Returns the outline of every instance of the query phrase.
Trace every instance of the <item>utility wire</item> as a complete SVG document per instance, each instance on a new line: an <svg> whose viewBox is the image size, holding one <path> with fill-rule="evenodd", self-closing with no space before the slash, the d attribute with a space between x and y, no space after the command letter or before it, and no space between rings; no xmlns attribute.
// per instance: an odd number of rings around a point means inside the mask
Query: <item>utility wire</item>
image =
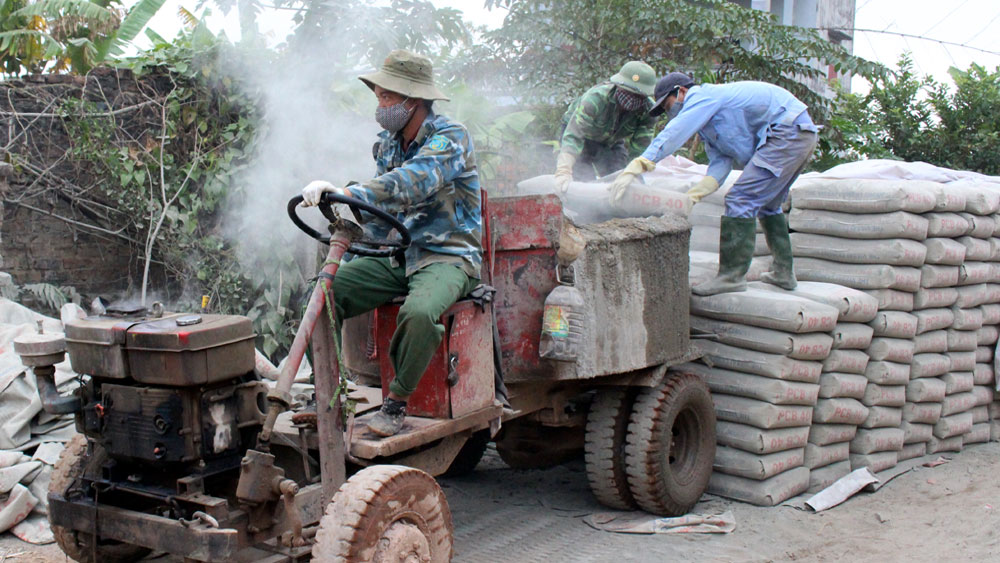
<svg viewBox="0 0 1000 563"><path fill-rule="evenodd" d="M966 0L960 4L946 15L940 19L921 35L925 35L935 28L968 3L969 0Z"/></svg>
<svg viewBox="0 0 1000 563"><path fill-rule="evenodd" d="M1000 18L1000 13L998 13L985 27L968 39L967 38L966 43L969 43L988 29L994 23Z"/></svg>
<svg viewBox="0 0 1000 563"><path fill-rule="evenodd" d="M905 38L911 38L934 42L943 45L957 46L992 55L1000 56L1000 51L993 51L969 45L966 43L960 43L936 39L919 35L883 30L843 27L823 27L816 29L825 30L831 30L848 31L868 33L875 33L899 36Z"/></svg>

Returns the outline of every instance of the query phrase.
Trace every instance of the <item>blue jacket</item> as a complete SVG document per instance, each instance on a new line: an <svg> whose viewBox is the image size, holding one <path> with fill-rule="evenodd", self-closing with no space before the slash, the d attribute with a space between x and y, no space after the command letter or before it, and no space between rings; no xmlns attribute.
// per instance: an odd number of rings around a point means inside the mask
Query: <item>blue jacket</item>
<svg viewBox="0 0 1000 563"><path fill-rule="evenodd" d="M806 106L785 89L768 83L749 81L717 85L709 84L694 86L687 91L681 111L667 125L646 149L642 156L656 162L675 152L695 133L699 133L704 142L709 160L708 174L716 179L721 185L737 163L741 168L750 161L757 149L765 143L771 125L798 125L801 129L816 132L817 128L809 117ZM755 160L753 164L770 169L772 164Z"/></svg>
<svg viewBox="0 0 1000 563"><path fill-rule="evenodd" d="M471 277L479 278L482 259L482 244L481 192L472 138L464 126L446 117L432 112L426 118L414 139L404 151L400 135L381 131L375 153L377 171L374 178L360 184L349 186L352 194L397 216L411 233L412 241L406 255L406 276L432 263L452 263L461 268ZM389 228L380 221L366 223L366 230L371 237L386 238Z"/></svg>

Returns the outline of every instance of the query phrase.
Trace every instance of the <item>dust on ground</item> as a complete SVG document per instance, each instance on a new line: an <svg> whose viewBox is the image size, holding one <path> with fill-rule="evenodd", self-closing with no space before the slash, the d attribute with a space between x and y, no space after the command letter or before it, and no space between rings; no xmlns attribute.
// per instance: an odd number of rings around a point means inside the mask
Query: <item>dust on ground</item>
<svg viewBox="0 0 1000 563"><path fill-rule="evenodd" d="M440 479L450 504L455 524L455 562L657 562L679 560L734 562L795 561L822 562L857 561L1000 561L1000 479L996 471L1000 442L967 447L962 453L944 455L953 461L934 468L919 467L896 478L874 494L863 493L826 512L815 515L788 507L763 508L708 495L693 511L701 513L719 513L732 509L738 527L729 535L625 535L594 530L583 522L584 515L603 510L590 495L583 464L580 460L547 470L510 470L491 449L475 473L461 478ZM51 563L68 561L55 546L30 546L5 533L0 540L0 560L16 563ZM160 557L153 560L173 563L181 559Z"/></svg>

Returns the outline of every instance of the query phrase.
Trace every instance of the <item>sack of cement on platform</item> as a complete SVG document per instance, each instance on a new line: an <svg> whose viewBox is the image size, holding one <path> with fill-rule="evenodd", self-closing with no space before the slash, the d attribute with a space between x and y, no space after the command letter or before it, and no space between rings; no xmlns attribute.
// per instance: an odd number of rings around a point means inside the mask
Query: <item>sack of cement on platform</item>
<svg viewBox="0 0 1000 563"><path fill-rule="evenodd" d="M805 447L810 434L810 426L805 426L767 430L744 424L724 421L718 421L716 425L717 443L722 446L726 446L757 454L764 454Z"/></svg>
<svg viewBox="0 0 1000 563"><path fill-rule="evenodd" d="M715 368L692 362L680 365L676 369L686 373L693 373L707 383L711 392L755 399L778 405L800 405L813 406L817 400L819 384L784 380L725 369Z"/></svg>
<svg viewBox="0 0 1000 563"><path fill-rule="evenodd" d="M637 181L630 185L621 201L614 205L610 204L608 188L611 182L571 182L566 193L559 195L569 216L578 223L583 224L608 220L617 217L637 217L658 216L670 212L684 214L691 206L690 199L684 192L693 183L687 180L673 181L662 177L649 184L643 184ZM554 175L543 175L524 180L517 185L519 195L556 193Z"/></svg>
<svg viewBox="0 0 1000 563"><path fill-rule="evenodd" d="M903 238L921 241L927 238L929 224L927 219L919 215L902 211L890 213L865 215L830 211L798 209L793 207L788 216L789 225L794 231L812 233L852 239L882 239Z"/></svg>
<svg viewBox="0 0 1000 563"><path fill-rule="evenodd" d="M839 311L838 322L869 322L874 318L878 310L878 304L877 300L862 292L845 286L830 283L807 281L800 281L794 290L789 291L770 284L762 283L751 283L748 287L800 297L834 307Z"/></svg>
<svg viewBox="0 0 1000 563"><path fill-rule="evenodd" d="M923 213L935 210L937 206L937 198L932 188L940 185L935 182L907 181L880 179L861 180L857 179L827 179L819 177L803 177L796 181L789 192L793 208L825 210L864 214L888 213L898 211L906 211L914 213Z"/></svg>
<svg viewBox="0 0 1000 563"><path fill-rule="evenodd" d="M881 264L853 264L833 262L815 258L794 258L794 268L796 277L801 281L812 281L836 284L856 289L893 289L910 292L920 289L921 273L918 268L903 266L892 266Z"/></svg>
<svg viewBox="0 0 1000 563"><path fill-rule="evenodd" d="M711 296L691 296L691 312L706 317L796 333L817 332L828 332L835 327L839 313L837 309L817 302L787 294L750 288L744 292L719 294Z"/></svg>
<svg viewBox="0 0 1000 563"><path fill-rule="evenodd" d="M707 492L713 494L761 506L775 506L805 491L809 484L809 469L805 467L798 467L764 480L757 480L740 477L717 472L713 472L708 485Z"/></svg>
<svg viewBox="0 0 1000 563"><path fill-rule="evenodd" d="M756 480L764 480L786 471L803 465L804 457L804 448L795 449L760 455L747 452L738 449L718 446L713 467L713 471Z"/></svg>
<svg viewBox="0 0 1000 563"><path fill-rule="evenodd" d="M818 234L797 232L791 234L792 247L794 256L819 258L842 263L869 264L882 264L902 266L923 266L928 249L919 241L901 238L867 240L863 239L850 239ZM974 239L985 244L987 254L993 249L985 241ZM978 244L977 249L981 251L983 246Z"/></svg>
<svg viewBox="0 0 1000 563"><path fill-rule="evenodd" d="M691 330L701 331L712 334L718 342L729 345L767 353L778 354L801 360L823 360L829 355L833 342L833 336L823 333L813 333L797 334L732 322L717 320L693 315L689 318Z"/></svg>

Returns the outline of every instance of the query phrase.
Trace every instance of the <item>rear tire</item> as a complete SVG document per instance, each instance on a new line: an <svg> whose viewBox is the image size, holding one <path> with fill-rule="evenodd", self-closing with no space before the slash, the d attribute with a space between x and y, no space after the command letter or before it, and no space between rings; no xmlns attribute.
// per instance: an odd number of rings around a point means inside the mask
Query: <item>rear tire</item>
<svg viewBox="0 0 1000 563"><path fill-rule="evenodd" d="M83 563L125 563L137 561L150 553L150 549L115 541L98 539L96 549L93 545L95 535L58 526L53 524L51 528L56 542L66 555L76 561ZM87 467L99 467L106 459L106 452L96 443L91 456L87 457L87 439L83 434L76 434L66 445L52 472L49 488L49 492L65 496L67 492L84 473ZM96 562L94 557L96 551Z"/></svg>
<svg viewBox="0 0 1000 563"><path fill-rule="evenodd" d="M585 463L588 479L592 492L599 502L611 508L622 510L633 510L636 504L628 484L625 457L626 436L633 404L638 393L637 388L612 388L605 390L599 390L590 406L587 419L585 435Z"/></svg>
<svg viewBox="0 0 1000 563"><path fill-rule="evenodd" d="M451 560L453 551L453 528L451 514L444 494L432 476L418 469L394 465L376 465L364 469L354 475L340 487L321 520L313 549L313 561L325 563L334 561L388 563L392 562L417 561L432 563L446 563Z"/></svg>
<svg viewBox="0 0 1000 563"><path fill-rule="evenodd" d="M715 454L715 412L710 392L706 384L695 375L686 373L669 374L657 387L642 390L635 401L628 429L626 452L626 467L629 486L637 505L647 512L667 516L679 516L688 513L706 489L712 470Z"/></svg>

